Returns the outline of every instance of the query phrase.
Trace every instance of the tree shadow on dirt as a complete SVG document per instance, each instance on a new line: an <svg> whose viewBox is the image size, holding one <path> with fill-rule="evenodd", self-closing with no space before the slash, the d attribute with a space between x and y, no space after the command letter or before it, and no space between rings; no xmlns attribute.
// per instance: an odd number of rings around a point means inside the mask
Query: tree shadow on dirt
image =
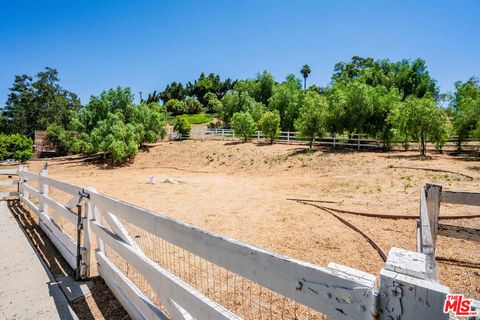
<svg viewBox="0 0 480 320"><path fill-rule="evenodd" d="M37 223L38 218L34 217L21 205L19 200L11 200L6 204L19 225L24 231L30 242L54 278L61 278L67 276L74 277L74 271L58 251ZM70 305L80 320L92 320L100 318L109 319L130 319L127 313L105 283L103 279L99 277L95 277L89 280L93 281L93 285L89 288L91 295L86 297L82 297L70 302Z"/></svg>

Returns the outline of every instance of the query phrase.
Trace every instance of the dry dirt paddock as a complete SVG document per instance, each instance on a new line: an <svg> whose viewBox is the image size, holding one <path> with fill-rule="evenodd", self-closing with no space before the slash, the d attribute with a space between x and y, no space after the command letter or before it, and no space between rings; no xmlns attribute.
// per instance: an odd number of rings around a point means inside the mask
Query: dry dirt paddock
<svg viewBox="0 0 480 320"><path fill-rule="evenodd" d="M244 144L219 141L184 141L158 144L139 154L132 164L113 169L85 158L67 157L29 162L31 171L39 171L46 160L49 164L49 176L84 186L93 186L99 191L205 229L293 257L324 266L331 261L377 274L384 264L379 255L363 237L343 224L329 213L315 207L288 200L288 198L298 198L331 201L322 205L338 209L387 214L419 215L419 189L427 182L432 181L441 184L448 189L478 191L480 179L480 159L464 155L456 156L433 154L425 158L418 157L416 152L374 152L347 150L317 149L310 153L304 146ZM480 245L473 242L439 237L437 244L437 259L441 282L471 297L480 298ZM357 216L344 213L338 214L366 233L387 253L392 246L415 250L415 220L397 220ZM480 208L462 206L442 205L440 216L480 214ZM480 218L447 221L456 224L480 227ZM473 180L455 173L445 173L411 169L405 167L440 169L472 176ZM156 184L148 184L149 176L155 176ZM178 184L164 183L164 179L174 179Z"/></svg>

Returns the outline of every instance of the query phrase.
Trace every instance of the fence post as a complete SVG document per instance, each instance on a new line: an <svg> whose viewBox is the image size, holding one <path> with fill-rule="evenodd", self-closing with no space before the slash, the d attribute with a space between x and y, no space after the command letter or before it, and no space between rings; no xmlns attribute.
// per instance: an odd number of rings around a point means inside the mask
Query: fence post
<svg viewBox="0 0 480 320"><path fill-rule="evenodd" d="M260 131L257 131L257 141L259 144L260 140Z"/></svg>
<svg viewBox="0 0 480 320"><path fill-rule="evenodd" d="M357 134L357 150L360 150L360 136L361 135Z"/></svg>
<svg viewBox="0 0 480 320"><path fill-rule="evenodd" d="M45 167L39 174L39 191L40 195L39 200L39 211L44 213L44 214L48 216L48 207L49 206L44 203L43 195L48 196L49 186L44 183L43 178L48 176L48 168L46 165ZM41 222L41 219L39 219L39 222Z"/></svg>
<svg viewBox="0 0 480 320"><path fill-rule="evenodd" d="M336 135L334 132L333 137L333 145L335 149L336 146Z"/></svg>
<svg viewBox="0 0 480 320"><path fill-rule="evenodd" d="M290 140L290 131L287 131L287 141L289 144Z"/></svg>
<svg viewBox="0 0 480 320"><path fill-rule="evenodd" d="M431 231L432 235L434 246L436 242L436 238L438 230L438 221L440 206L440 199L442 190L442 186L437 184L427 183L425 187L426 193L426 198L429 218Z"/></svg>
<svg viewBox="0 0 480 320"><path fill-rule="evenodd" d="M449 288L432 281L428 280L427 275L425 255L421 253L413 252L397 248L392 248L389 253L385 267L380 271L380 288L378 298L378 320L403 319L436 319L445 320L449 319L449 314L443 313L443 307L446 295L450 293Z"/></svg>

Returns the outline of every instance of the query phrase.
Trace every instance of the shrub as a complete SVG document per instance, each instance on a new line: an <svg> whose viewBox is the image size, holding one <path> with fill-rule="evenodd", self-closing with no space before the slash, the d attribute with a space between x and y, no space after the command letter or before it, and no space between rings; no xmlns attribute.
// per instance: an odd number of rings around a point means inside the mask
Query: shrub
<svg viewBox="0 0 480 320"><path fill-rule="evenodd" d="M175 99L169 99L165 104L165 105L167 112L171 112L174 115L179 115L187 113L187 107L185 102Z"/></svg>
<svg viewBox="0 0 480 320"><path fill-rule="evenodd" d="M209 92L205 94L204 99L206 102L206 112L211 113L215 113L222 109L222 104L220 100L218 99L217 95L211 92Z"/></svg>
<svg viewBox="0 0 480 320"><path fill-rule="evenodd" d="M199 100L195 98L189 98L185 100L186 108L186 112L184 113L191 114L196 114L202 112L203 107Z"/></svg>
<svg viewBox="0 0 480 320"><path fill-rule="evenodd" d="M280 134L280 116L277 110L273 112L268 112L264 113L260 119L259 124L258 123L259 128L262 132L265 137L268 137L270 144L273 144Z"/></svg>
<svg viewBox="0 0 480 320"><path fill-rule="evenodd" d="M235 133L242 136L243 137L243 141L245 142L255 133L256 127L255 123L253 118L249 112L238 112L233 114L232 121L232 128L234 129Z"/></svg>
<svg viewBox="0 0 480 320"><path fill-rule="evenodd" d="M32 158L33 158L33 152L32 148L33 142L29 137L19 134L15 134L9 135L0 134L0 160L11 159L17 160L23 163Z"/></svg>
<svg viewBox="0 0 480 320"><path fill-rule="evenodd" d="M119 163L135 156L138 152L138 146L139 140L138 131L133 124L129 123L125 124L117 114L109 113L106 119L99 121L96 128L91 132L91 141L94 150L104 153L105 156L111 156L115 163Z"/></svg>
<svg viewBox="0 0 480 320"><path fill-rule="evenodd" d="M188 134L191 130L191 125L186 116L177 116L175 120L174 127L173 126L174 131L178 132L179 134L184 135Z"/></svg>
<svg viewBox="0 0 480 320"><path fill-rule="evenodd" d="M137 131L139 138L139 144L148 143L153 143L166 136L166 116L162 107L155 103L148 104L142 103L136 108L134 117L133 122Z"/></svg>

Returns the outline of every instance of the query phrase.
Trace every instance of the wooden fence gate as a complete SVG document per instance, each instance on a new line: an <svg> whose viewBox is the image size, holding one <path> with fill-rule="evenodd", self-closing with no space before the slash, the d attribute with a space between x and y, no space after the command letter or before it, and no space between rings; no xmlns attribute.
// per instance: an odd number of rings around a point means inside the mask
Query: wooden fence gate
<svg viewBox="0 0 480 320"><path fill-rule="evenodd" d="M434 228L426 216L435 215L430 207L430 189L422 190L419 253L393 247L380 277L331 262L326 268L290 258L250 245L217 235L159 214L116 199L87 188L49 178L46 170L36 174L21 166L18 172L20 179L19 187L20 199L38 218L41 227L76 273L77 277L86 278L100 274L133 319L294 319L449 319L448 314L443 313L443 304L450 289L438 283L435 270L431 230L439 230L437 234L449 234L448 228L439 224ZM453 201L453 194L444 192L440 197L444 201ZM464 201L461 195L455 201ZM475 199L480 199L477 193Z"/></svg>

